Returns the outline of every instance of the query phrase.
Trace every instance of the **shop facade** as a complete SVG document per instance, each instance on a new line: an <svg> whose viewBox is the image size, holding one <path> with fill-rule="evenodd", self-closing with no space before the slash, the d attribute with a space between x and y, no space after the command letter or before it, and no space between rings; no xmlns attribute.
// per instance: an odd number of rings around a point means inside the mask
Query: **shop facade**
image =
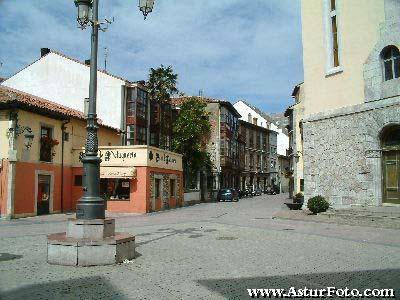
<svg viewBox="0 0 400 300"><path fill-rule="evenodd" d="M100 185L101 195L107 203L106 208L108 212L129 213L145 213L183 206L183 186L182 155L165 150L143 145L137 145L135 146L109 146L99 147L99 155L101 159L100 172ZM82 169L80 161L80 157L82 157L82 150L77 149L75 155L75 165L73 172L74 177L73 181L82 183ZM78 184L74 187L82 192L82 186Z"/></svg>

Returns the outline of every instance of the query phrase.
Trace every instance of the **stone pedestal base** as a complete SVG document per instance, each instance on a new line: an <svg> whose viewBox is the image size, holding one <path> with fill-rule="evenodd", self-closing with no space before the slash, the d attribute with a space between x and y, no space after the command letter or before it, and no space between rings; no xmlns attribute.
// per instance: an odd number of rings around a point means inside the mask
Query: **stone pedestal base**
<svg viewBox="0 0 400 300"><path fill-rule="evenodd" d="M130 260L135 258L135 237L126 233L115 233L115 219L87 220L83 220L69 219L67 227L67 232L52 234L47 237L47 262L51 264L75 266L85 266L106 265L118 263L122 262L126 259Z"/></svg>

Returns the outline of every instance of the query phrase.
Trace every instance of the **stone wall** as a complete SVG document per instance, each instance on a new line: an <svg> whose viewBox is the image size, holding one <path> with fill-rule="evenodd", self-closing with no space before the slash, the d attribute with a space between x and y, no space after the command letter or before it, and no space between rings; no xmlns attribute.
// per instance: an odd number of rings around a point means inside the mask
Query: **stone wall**
<svg viewBox="0 0 400 300"><path fill-rule="evenodd" d="M317 114L305 119L303 124L304 144L304 164L305 196L306 200L315 195L321 195L327 198L332 205L336 207L355 205L380 205L382 200L380 133L385 126L392 124L400 124L400 97L352 106L329 112Z"/></svg>
<svg viewBox="0 0 400 300"><path fill-rule="evenodd" d="M400 95L400 78L396 78L391 80L385 81L384 76L383 64L381 56L382 50L386 47L392 45L400 49L400 1L396 0L385 0L385 9L386 21L380 24L379 33L379 38L364 65L364 79L365 83L364 90L366 102L378 100Z"/></svg>

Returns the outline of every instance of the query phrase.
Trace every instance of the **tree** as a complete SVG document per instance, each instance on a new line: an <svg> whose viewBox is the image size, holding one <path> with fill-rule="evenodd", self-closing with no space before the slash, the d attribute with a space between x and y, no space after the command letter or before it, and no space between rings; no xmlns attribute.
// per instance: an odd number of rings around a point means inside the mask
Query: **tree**
<svg viewBox="0 0 400 300"><path fill-rule="evenodd" d="M164 67L162 64L158 69L150 68L149 79L147 85L151 99L158 101L164 102L168 102L172 96L178 92L177 86L176 88L178 75L173 72L172 66Z"/></svg>
<svg viewBox="0 0 400 300"><path fill-rule="evenodd" d="M206 103L200 99L195 97L191 97L184 101L180 108L179 114L173 126L173 151L177 152L183 155L183 163L185 171L191 177L196 176L198 171L205 167L209 172L211 168L211 162L208 153L204 150L209 136L211 127L209 120L209 113L206 112Z"/></svg>
<svg viewBox="0 0 400 300"><path fill-rule="evenodd" d="M172 95L178 93L177 85L177 81L178 75L173 72L172 66L165 67L162 65L157 69L151 68L149 73L149 77L147 85L149 92L150 100L154 106L158 106L160 112L159 116L158 133L158 147L164 147L165 143L165 135L170 135L171 129L170 124L166 124L165 120L168 119L165 114L168 113L170 118L172 117L171 112L170 103L170 99Z"/></svg>

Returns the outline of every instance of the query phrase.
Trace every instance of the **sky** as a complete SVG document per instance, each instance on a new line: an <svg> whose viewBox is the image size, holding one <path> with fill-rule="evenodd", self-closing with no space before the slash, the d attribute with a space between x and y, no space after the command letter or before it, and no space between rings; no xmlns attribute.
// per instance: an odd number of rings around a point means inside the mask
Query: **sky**
<svg viewBox="0 0 400 300"><path fill-rule="evenodd" d="M166 66L171 65L178 76L178 89L188 95L198 95L201 89L204 96L232 101L245 100L266 112L273 113L281 112L292 103L291 93L295 85L303 81L300 6L300 0L155 0L154 10L145 21L137 6L137 0L100 0L100 17L114 20L106 32L100 32L99 49L99 68L104 68L104 48L108 47L107 71L132 81L147 79L150 67L156 68L162 64ZM77 27L76 18L76 10L73 0L0 0L0 77L9 77L40 57L40 48L49 48L83 61L90 57L90 29L82 30Z"/></svg>

